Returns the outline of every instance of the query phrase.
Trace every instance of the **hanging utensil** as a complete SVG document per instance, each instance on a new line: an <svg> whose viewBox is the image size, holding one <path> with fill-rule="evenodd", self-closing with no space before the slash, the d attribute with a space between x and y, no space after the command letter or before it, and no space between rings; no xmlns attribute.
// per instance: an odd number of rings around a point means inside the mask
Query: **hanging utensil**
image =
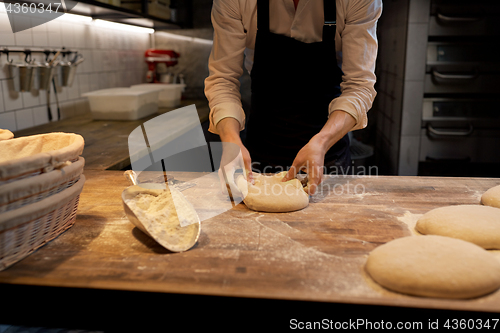
<svg viewBox="0 0 500 333"><path fill-rule="evenodd" d="M55 74L57 70L56 64L56 60L60 54L61 52L62 51L57 51L53 58L49 63L49 67L54 65L54 69L51 80L54 86L55 95L57 92L55 84ZM47 103L48 117L49 121L52 121L53 117L52 116L50 104L50 80L49 83L47 87L46 94ZM58 108L58 117L60 118L59 113L60 115L59 106ZM58 102L57 100L57 104L58 106Z"/></svg>
<svg viewBox="0 0 500 333"><path fill-rule="evenodd" d="M8 64L10 76L13 79L14 87L13 87L15 91L20 92L31 91L34 80L35 66L29 63L19 64L14 64L11 59Z"/></svg>
<svg viewBox="0 0 500 333"><path fill-rule="evenodd" d="M46 90L49 89L51 83L53 78L56 71L56 66L58 65L58 61L54 61L54 59L49 63L40 64L38 65L39 81L39 85L38 89L42 90Z"/></svg>
<svg viewBox="0 0 500 333"><path fill-rule="evenodd" d="M55 100L56 98L57 114L57 120L60 120L61 118L60 109L58 99L56 83L54 77L52 80L54 90Z"/></svg>
<svg viewBox="0 0 500 333"><path fill-rule="evenodd" d="M77 53L73 59L73 60L67 62L62 64L62 86L66 86L71 87L73 83L76 72L77 66L84 61L83 55Z"/></svg>

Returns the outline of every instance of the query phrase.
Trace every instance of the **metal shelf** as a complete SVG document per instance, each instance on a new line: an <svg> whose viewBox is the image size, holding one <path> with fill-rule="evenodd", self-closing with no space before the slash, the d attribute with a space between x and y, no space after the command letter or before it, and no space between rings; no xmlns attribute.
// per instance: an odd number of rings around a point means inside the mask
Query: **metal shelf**
<svg viewBox="0 0 500 333"><path fill-rule="evenodd" d="M133 10L119 7L93 0L81 0L77 2L79 4L69 11L70 13L90 16L94 19L101 19L119 23L123 23L135 25L143 27L152 28L156 30L177 29L183 28L182 24L168 20L155 17L148 14L144 14ZM143 0L143 8L147 8L147 1ZM67 4L70 1L66 1Z"/></svg>
<svg viewBox="0 0 500 333"><path fill-rule="evenodd" d="M134 25L142 27L151 28L156 30L179 29L190 27L188 26L190 25L182 22L175 22L171 20L162 19L151 15L138 12L133 10L115 6L94 0L81 0L77 2L72 0L65 0L66 7L73 8L67 13L89 16L95 19L100 19L114 22ZM147 12L147 0L142 0L142 10ZM4 0L1 2L10 3L20 2L17 0ZM23 0L22 2L30 3L31 2L36 2L32 0Z"/></svg>

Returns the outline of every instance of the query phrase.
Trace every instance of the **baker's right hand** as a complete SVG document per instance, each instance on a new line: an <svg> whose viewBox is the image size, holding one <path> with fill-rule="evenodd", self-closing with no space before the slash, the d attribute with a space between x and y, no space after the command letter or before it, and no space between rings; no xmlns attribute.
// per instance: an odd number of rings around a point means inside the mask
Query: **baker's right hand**
<svg viewBox="0 0 500 333"><path fill-rule="evenodd" d="M235 175L238 170L243 170L244 176L246 176L247 181L253 182L251 170L250 166L251 164L250 154L243 144L238 144L234 142L223 142L223 151L220 168L219 167L218 173L221 185L222 194L228 194L231 198L238 197L244 198L235 181Z"/></svg>
<svg viewBox="0 0 500 333"><path fill-rule="evenodd" d="M231 198L237 196L244 198L236 184L234 177L237 170L242 170L248 182L253 182L251 167L251 158L249 152L243 144L239 135L240 126L238 121L233 118L224 118L218 123L217 128L223 144L223 149L220 167L218 171L222 193L228 194Z"/></svg>

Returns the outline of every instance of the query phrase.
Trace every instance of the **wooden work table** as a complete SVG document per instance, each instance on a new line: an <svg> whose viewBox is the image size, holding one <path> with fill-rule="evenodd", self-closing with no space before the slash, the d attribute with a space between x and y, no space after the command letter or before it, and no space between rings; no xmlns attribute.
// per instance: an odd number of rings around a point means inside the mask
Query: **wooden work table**
<svg viewBox="0 0 500 333"><path fill-rule="evenodd" d="M389 321L398 309L426 309L435 311L439 309L490 312L500 313L500 290L484 297L470 300L450 300L408 296L389 291L374 283L364 271L365 260L372 249L393 239L412 235L414 224L420 215L431 209L447 205L464 204L479 204L481 193L500 183L498 179L395 177L328 177L323 184L322 192L312 197L308 207L300 211L288 213L261 213L248 210L242 203L219 215L203 221L200 238L193 248L183 253L171 253L137 229L127 219L122 206L121 193L128 185L122 171L85 170L86 181L81 197L75 225L63 234L28 257L0 273L2 291L32 292L34 287L57 287L59 297L74 300L90 297L94 307L105 304L137 311L137 295L163 295L160 304L166 307L174 306L169 301L181 299L203 306L199 311L213 315L223 310L212 305L212 301L203 302L189 297L215 296L244 300L250 305L257 300L304 301L321 305L323 310L334 304L345 310L352 306L392 306L380 317ZM192 181L197 185L182 192L195 206L221 194L218 184L200 180L201 173L179 173L174 176L180 180ZM349 313L352 320L373 314L373 309L361 308L369 312ZM274 306L263 307L257 305L268 319ZM223 306L225 310L220 316L230 313L243 315L234 308ZM291 307L290 318L301 316ZM135 295L120 297L118 291ZM36 300L40 306L47 300ZM108 291L116 291L111 297ZM287 322L279 324L289 327ZM499 253L493 252L500 259Z"/></svg>
<svg viewBox="0 0 500 333"><path fill-rule="evenodd" d="M127 326L134 320L147 324L165 315L165 320L185 320L199 327L223 326L230 323L250 327L268 319L267 325L287 329L291 318L353 320L366 317L375 320L394 320L408 314L426 323L434 316L445 313L448 318L474 318L480 315L498 317L500 310L500 290L480 298L468 300L450 300L408 296L389 291L376 284L364 271L364 265L370 250L396 238L414 235L414 225L420 214L441 206L461 204L479 204L482 193L492 187L500 184L500 179L367 176L327 177L319 194L312 197L308 207L300 211L288 213L262 213L251 211L241 203L218 215L202 221L200 238L193 248L183 253L169 252L130 223L123 210L121 194L128 184L121 171L104 170L118 163L125 165L127 158L127 135L144 120L133 122L115 122L93 121L87 116L38 127L38 133L58 131L82 133L86 143L84 154L86 183L82 192L76 221L73 227L23 260L0 272L0 295L9 300L0 315L0 323L25 324L25 320L34 325L46 324L55 327L78 325L97 327L103 321L111 325ZM220 204L231 204L221 194L218 182L197 173L175 173L175 179L193 182L197 185L182 192L197 207L205 207L207 211L217 209L217 204L210 205L217 197ZM19 131L16 136L34 134L28 131ZM500 250L491 252L500 260Z"/></svg>

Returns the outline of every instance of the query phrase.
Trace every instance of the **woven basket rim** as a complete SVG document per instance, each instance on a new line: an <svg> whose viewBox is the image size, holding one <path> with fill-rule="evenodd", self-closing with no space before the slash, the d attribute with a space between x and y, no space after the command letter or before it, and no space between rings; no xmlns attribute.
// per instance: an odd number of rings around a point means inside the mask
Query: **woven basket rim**
<svg viewBox="0 0 500 333"><path fill-rule="evenodd" d="M23 157L7 161L0 162L0 181L4 181L48 168L54 167L67 161L77 159L83 152L84 144L84 140L81 135L73 133L55 132L16 138L8 140L0 141L0 150L3 145L10 145L17 140L30 140L42 137L58 136L62 135L74 137L74 141L69 145L59 149L45 152L37 153L30 156Z"/></svg>
<svg viewBox="0 0 500 333"><path fill-rule="evenodd" d="M0 187L0 205L5 205L23 198L33 196L64 183L80 175L83 171L85 163L85 159L81 155L77 161L58 169L46 173L35 175L31 177L25 178L5 184Z"/></svg>
<svg viewBox="0 0 500 333"><path fill-rule="evenodd" d="M85 182L85 177L82 173L77 183L70 187L60 192L35 203L34 203L0 214L0 232L15 227L20 224L34 220L42 216L63 206L68 202L81 193Z"/></svg>

